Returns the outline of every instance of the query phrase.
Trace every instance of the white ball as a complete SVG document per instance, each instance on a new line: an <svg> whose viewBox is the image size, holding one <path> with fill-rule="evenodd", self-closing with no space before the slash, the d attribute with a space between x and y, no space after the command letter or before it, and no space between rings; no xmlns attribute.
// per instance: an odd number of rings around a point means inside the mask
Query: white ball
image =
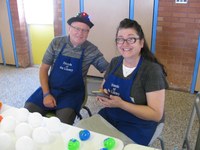
<svg viewBox="0 0 200 150"><path fill-rule="evenodd" d="M41 114L37 112L33 112L35 113L30 113L28 119L28 123L34 128L41 126L43 122L43 118Z"/></svg>
<svg viewBox="0 0 200 150"><path fill-rule="evenodd" d="M32 127L27 123L23 122L19 124L18 124L15 129L15 135L17 139L23 136L26 136L31 137L32 135Z"/></svg>
<svg viewBox="0 0 200 150"><path fill-rule="evenodd" d="M9 150L11 146L13 143L11 136L7 133L2 132L1 134L0 132L0 149L3 150Z"/></svg>
<svg viewBox="0 0 200 150"><path fill-rule="evenodd" d="M61 130L61 122L59 118L55 117L49 117L51 118L47 118L45 122L46 123L46 127L50 130L48 131L55 132L60 132Z"/></svg>
<svg viewBox="0 0 200 150"><path fill-rule="evenodd" d="M2 119L1 123L1 127L4 131L9 132L14 131L14 130L16 126L16 121L14 117L10 116L6 116Z"/></svg>
<svg viewBox="0 0 200 150"><path fill-rule="evenodd" d="M17 141L16 140L15 150L36 150L36 146L33 140L34 139L30 139L32 138L25 136L20 137Z"/></svg>
<svg viewBox="0 0 200 150"><path fill-rule="evenodd" d="M44 127L39 127L37 128L36 128L33 130L32 137L34 141L40 144L47 144L51 142L52 140L51 134L50 133L48 129Z"/></svg>
<svg viewBox="0 0 200 150"><path fill-rule="evenodd" d="M29 112L26 108L21 108L17 110L17 117L16 115L17 121L22 122L26 122L28 120Z"/></svg>
<svg viewBox="0 0 200 150"><path fill-rule="evenodd" d="M1 112L3 113L1 113L4 117L13 116L11 117L16 117L17 108L11 107L12 108L8 108Z"/></svg>

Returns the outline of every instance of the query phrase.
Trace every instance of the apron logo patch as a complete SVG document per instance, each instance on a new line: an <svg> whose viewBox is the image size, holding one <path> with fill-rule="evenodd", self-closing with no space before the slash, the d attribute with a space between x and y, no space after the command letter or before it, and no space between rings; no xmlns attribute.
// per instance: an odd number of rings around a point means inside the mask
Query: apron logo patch
<svg viewBox="0 0 200 150"><path fill-rule="evenodd" d="M117 90L121 87L120 86L113 83L111 83L111 89L108 89L108 92L116 96L120 96L120 93L118 91L120 90Z"/></svg>
<svg viewBox="0 0 200 150"><path fill-rule="evenodd" d="M72 65L71 63L63 62L63 66L60 66L60 69L66 71L73 72Z"/></svg>

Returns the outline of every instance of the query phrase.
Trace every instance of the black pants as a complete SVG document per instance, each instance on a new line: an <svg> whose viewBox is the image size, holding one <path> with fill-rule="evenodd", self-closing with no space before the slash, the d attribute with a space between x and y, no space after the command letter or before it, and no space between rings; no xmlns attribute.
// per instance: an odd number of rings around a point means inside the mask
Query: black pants
<svg viewBox="0 0 200 150"><path fill-rule="evenodd" d="M46 116L48 113L52 113L52 112L56 115L55 116L59 118L61 122L68 124L73 125L74 121L76 117L76 113L74 109L70 108L65 108L53 111L49 111L44 110L40 107L34 104L35 103L26 102L24 107L30 111L28 112L37 112L41 114L42 116Z"/></svg>

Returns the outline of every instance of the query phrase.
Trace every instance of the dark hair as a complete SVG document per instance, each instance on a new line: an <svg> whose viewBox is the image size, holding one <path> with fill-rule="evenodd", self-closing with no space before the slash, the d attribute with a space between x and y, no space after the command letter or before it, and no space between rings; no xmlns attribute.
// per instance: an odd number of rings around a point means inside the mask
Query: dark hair
<svg viewBox="0 0 200 150"><path fill-rule="evenodd" d="M164 68L164 65L159 62L158 60L153 54L150 50L146 41L143 31L141 27L138 23L137 21L126 18L122 20L119 25L117 29L116 36L117 37L119 30L125 28L125 29L129 28L133 28L136 31L138 36L139 36L140 40L144 39L144 45L142 49L141 50L141 56L147 60L152 61L150 62L154 62L158 64L162 67L163 72L167 77L167 74Z"/></svg>

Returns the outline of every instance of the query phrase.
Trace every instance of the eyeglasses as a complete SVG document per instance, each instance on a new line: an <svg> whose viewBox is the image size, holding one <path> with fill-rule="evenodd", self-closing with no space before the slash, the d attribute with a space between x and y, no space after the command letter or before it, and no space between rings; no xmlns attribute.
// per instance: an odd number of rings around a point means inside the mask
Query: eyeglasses
<svg viewBox="0 0 200 150"><path fill-rule="evenodd" d="M85 34L89 32L89 29L82 29L78 27L75 27L71 25L72 28L77 32L81 32L85 33Z"/></svg>
<svg viewBox="0 0 200 150"><path fill-rule="evenodd" d="M138 40L141 38L137 37L139 38L133 37L131 37L126 39L122 38L116 38L115 40L117 44L124 44L125 40L128 44L133 44Z"/></svg>

